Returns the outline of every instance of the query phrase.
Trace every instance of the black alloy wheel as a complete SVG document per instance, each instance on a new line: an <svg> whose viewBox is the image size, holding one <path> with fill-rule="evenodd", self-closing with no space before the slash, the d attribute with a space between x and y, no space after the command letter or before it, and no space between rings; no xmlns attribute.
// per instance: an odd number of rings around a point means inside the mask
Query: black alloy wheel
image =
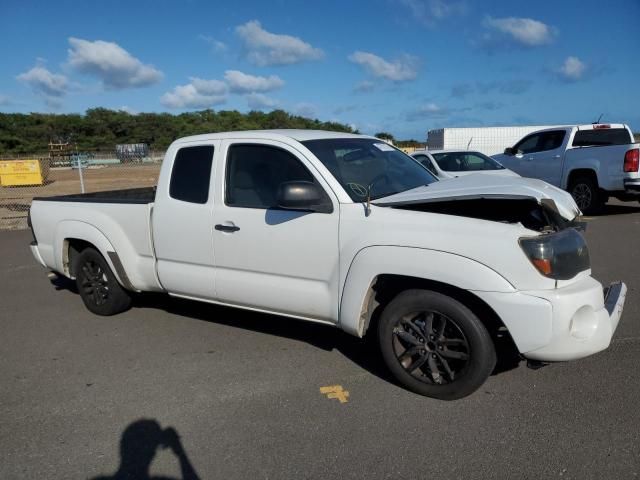
<svg viewBox="0 0 640 480"><path fill-rule="evenodd" d="M121 286L102 255L93 248L86 248L80 252L74 260L73 272L75 272L77 289L87 309L96 314L106 316L112 315L123 312L130 308L132 301L130 293Z"/></svg>
<svg viewBox="0 0 640 480"><path fill-rule="evenodd" d="M601 191L596 181L591 176L580 176L572 180L570 185L569 192L574 199L579 209L585 214L590 214L599 213L602 209L606 200Z"/></svg>
<svg viewBox="0 0 640 480"><path fill-rule="evenodd" d="M424 396L446 400L459 399L471 394L485 382L492 372L496 363L496 351L492 340L483 323L468 307L456 299L435 291L416 289L401 292L384 308L378 326L378 338L382 356L388 368L401 385Z"/></svg>
<svg viewBox="0 0 640 480"><path fill-rule="evenodd" d="M90 298L97 307L107 303L109 295L109 289L108 280L106 274L100 265L91 260L86 260L80 267L79 277L83 295Z"/></svg>
<svg viewBox="0 0 640 480"><path fill-rule="evenodd" d="M426 383L441 385L453 382L466 368L470 357L469 352L469 345L464 334L456 324L446 316L434 311L421 311L401 317L393 331L394 337L393 347L398 361L407 373Z"/></svg>

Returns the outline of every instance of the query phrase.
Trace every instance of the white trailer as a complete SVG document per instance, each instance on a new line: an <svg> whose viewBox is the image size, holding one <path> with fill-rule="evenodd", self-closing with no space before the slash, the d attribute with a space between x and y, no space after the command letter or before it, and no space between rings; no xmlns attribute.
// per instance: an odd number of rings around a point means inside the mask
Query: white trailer
<svg viewBox="0 0 640 480"><path fill-rule="evenodd" d="M444 128L427 131L427 141L428 149L432 150L447 149L468 149L481 152L489 156L504 152L505 148L513 146L515 143L526 135L535 131L548 128L558 127L558 125L552 125L548 126L510 126L498 127Z"/></svg>

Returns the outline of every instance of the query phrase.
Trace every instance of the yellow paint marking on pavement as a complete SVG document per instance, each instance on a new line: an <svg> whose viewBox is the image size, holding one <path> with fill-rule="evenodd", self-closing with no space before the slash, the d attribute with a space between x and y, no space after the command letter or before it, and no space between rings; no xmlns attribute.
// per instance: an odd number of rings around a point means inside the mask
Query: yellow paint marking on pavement
<svg viewBox="0 0 640 480"><path fill-rule="evenodd" d="M591 221L589 220L594 220L595 217L591 217L583 216L582 219L584 220Z"/></svg>
<svg viewBox="0 0 640 480"><path fill-rule="evenodd" d="M348 403L349 392L343 389L342 385L335 385L331 386L320 387L320 393L326 395L330 399L338 399L342 403Z"/></svg>

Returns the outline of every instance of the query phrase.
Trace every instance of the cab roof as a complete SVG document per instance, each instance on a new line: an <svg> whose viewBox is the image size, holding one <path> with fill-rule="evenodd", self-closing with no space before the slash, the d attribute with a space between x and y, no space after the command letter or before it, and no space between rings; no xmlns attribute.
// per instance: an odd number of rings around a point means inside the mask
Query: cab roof
<svg viewBox="0 0 640 480"><path fill-rule="evenodd" d="M313 140L339 138L358 138L377 139L374 137L363 135L332 131L296 129L272 129L268 130L255 130L239 131L223 132L204 134L184 137L175 141L181 143L211 140L252 138L250 139L268 139L289 138L301 142L309 140Z"/></svg>

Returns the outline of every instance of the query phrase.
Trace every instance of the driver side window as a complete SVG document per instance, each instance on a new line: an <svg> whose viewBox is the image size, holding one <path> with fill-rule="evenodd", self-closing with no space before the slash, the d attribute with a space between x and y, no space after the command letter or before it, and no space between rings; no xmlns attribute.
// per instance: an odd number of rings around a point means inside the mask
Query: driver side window
<svg viewBox="0 0 640 480"><path fill-rule="evenodd" d="M252 144L236 144L229 147L227 159L226 176L225 202L228 206L235 207L264 209L277 208L277 193L280 183L294 181L304 181L316 183L314 177L300 161L294 155L283 149L266 145Z"/></svg>
<svg viewBox="0 0 640 480"><path fill-rule="evenodd" d="M524 138L513 148L518 152L525 154L530 153L534 153L539 150L537 148L541 134L534 134Z"/></svg>
<svg viewBox="0 0 640 480"><path fill-rule="evenodd" d="M565 136L565 131L561 130L556 131L550 131L538 133L525 138L516 145L515 149L525 154L534 153L545 151L554 150L562 146Z"/></svg>

